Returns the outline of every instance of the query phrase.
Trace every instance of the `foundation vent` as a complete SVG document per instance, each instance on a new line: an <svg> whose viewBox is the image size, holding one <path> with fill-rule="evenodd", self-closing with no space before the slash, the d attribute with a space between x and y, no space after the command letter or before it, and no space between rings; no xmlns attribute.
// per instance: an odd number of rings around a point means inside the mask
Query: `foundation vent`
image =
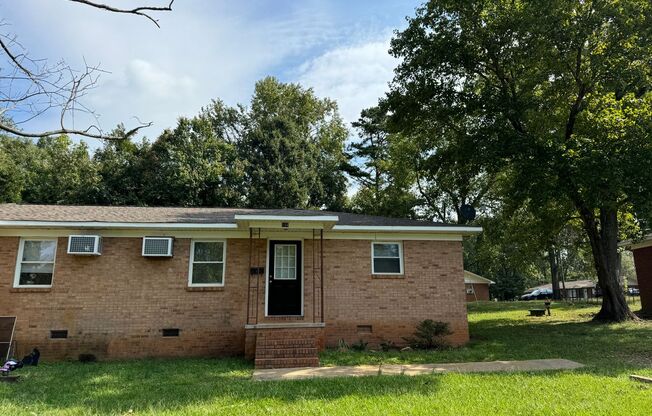
<svg viewBox="0 0 652 416"><path fill-rule="evenodd" d="M360 333L372 333L372 325L358 325L357 328L357 332Z"/></svg>
<svg viewBox="0 0 652 416"><path fill-rule="evenodd" d="M50 338L53 339L64 339L68 338L68 330L51 330L50 333Z"/></svg>
<svg viewBox="0 0 652 416"><path fill-rule="evenodd" d="M162 329L162 336L165 337L178 337L180 333L180 329L178 328L166 328Z"/></svg>

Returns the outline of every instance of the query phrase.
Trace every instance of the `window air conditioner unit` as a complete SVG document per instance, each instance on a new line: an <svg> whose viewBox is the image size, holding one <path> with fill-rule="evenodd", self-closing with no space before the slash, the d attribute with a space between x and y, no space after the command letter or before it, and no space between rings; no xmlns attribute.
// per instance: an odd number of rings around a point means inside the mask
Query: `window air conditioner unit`
<svg viewBox="0 0 652 416"><path fill-rule="evenodd" d="M101 255L102 245L102 241L101 236L95 235L69 235L67 253L71 255L93 255L97 256Z"/></svg>
<svg viewBox="0 0 652 416"><path fill-rule="evenodd" d="M143 237L142 256L147 257L173 257L173 237Z"/></svg>

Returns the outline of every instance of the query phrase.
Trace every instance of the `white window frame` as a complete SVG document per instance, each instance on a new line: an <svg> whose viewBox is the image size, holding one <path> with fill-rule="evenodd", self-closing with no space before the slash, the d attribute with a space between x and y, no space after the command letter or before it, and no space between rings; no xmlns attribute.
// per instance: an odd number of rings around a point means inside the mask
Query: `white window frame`
<svg viewBox="0 0 652 416"><path fill-rule="evenodd" d="M371 241L371 266L373 275L403 275L404 273L403 251L402 242L398 241ZM380 272L375 272L374 259L377 258L390 258L395 259L395 257L378 257L374 255L374 244L394 244L398 245L399 251L399 260L400 272L396 273Z"/></svg>
<svg viewBox="0 0 652 416"><path fill-rule="evenodd" d="M32 237L26 237L20 239L15 270L14 283L13 288L51 288L53 284L56 262L56 256L58 248L58 238ZM22 263L49 263L51 262L35 261L30 261L24 262L22 261L24 250L24 243L27 241L51 241L55 242L54 255L52 262L52 278L49 285L19 285L22 267Z"/></svg>
<svg viewBox="0 0 652 416"><path fill-rule="evenodd" d="M225 239L191 239L190 253L189 264L188 287L224 287L226 278L227 240ZM198 263L223 263L223 274L222 283L193 283L192 278L194 260L195 242L204 243L216 243L223 242L223 258L222 262L218 261L203 261Z"/></svg>

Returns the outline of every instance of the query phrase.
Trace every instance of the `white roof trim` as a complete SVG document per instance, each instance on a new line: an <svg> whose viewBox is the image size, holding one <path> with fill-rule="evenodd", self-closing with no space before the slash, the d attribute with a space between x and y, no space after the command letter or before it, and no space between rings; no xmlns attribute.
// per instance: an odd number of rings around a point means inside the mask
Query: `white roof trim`
<svg viewBox="0 0 652 416"><path fill-rule="evenodd" d="M237 229L239 225L231 223L145 223L115 222L74 221L0 221L0 227L14 227L37 228L92 228L115 229L167 229L171 230L182 229Z"/></svg>
<svg viewBox="0 0 652 416"><path fill-rule="evenodd" d="M649 234L642 238L644 239L633 241L635 240L626 240L619 243L618 246L626 249L631 251L634 250L647 247L652 246L652 234Z"/></svg>
<svg viewBox="0 0 652 416"><path fill-rule="evenodd" d="M482 232L482 227L442 226L369 226L347 225L335 225L333 228L334 231L349 231L372 232L381 232L385 231L390 232L418 232L464 234L477 234Z"/></svg>
<svg viewBox="0 0 652 416"><path fill-rule="evenodd" d="M310 221L331 222L335 222L339 221L339 216L323 216L317 215L313 216L289 215L285 216L273 215L263 215L235 214L234 217L236 221Z"/></svg>
<svg viewBox="0 0 652 416"><path fill-rule="evenodd" d="M491 280L471 272L464 270L464 277L465 283L470 284L494 284L496 283Z"/></svg>

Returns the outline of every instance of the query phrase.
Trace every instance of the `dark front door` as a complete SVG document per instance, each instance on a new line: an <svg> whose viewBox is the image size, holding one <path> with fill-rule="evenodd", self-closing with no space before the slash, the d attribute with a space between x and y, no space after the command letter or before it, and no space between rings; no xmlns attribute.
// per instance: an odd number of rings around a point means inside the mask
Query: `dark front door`
<svg viewBox="0 0 652 416"><path fill-rule="evenodd" d="M301 266L302 264L301 241L270 241L269 260L268 289L268 315L301 315L302 291L302 273Z"/></svg>

